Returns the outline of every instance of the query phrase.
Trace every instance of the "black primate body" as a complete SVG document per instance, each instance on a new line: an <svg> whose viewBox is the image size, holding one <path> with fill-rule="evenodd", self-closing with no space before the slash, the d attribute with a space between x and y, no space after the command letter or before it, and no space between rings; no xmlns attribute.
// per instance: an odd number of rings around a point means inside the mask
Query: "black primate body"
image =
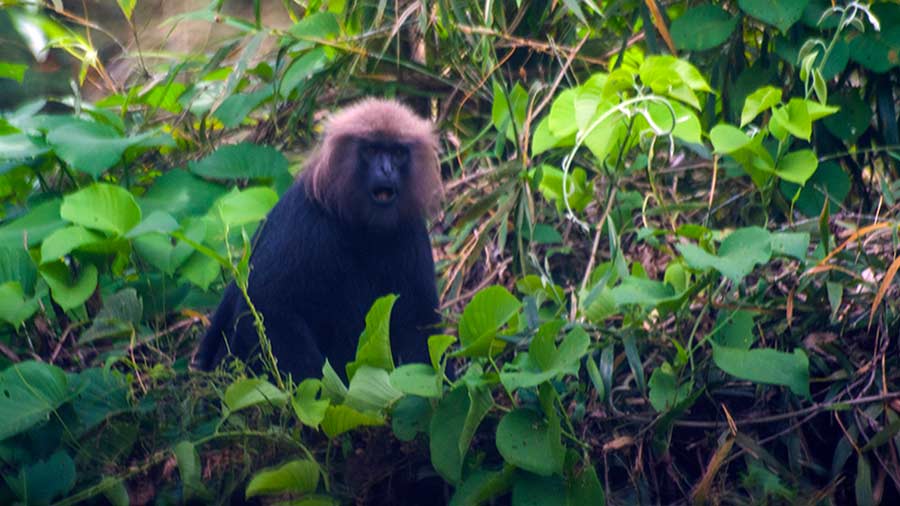
<svg viewBox="0 0 900 506"><path fill-rule="evenodd" d="M389 294L398 294L391 316L390 337L395 363L428 362L427 338L439 320L433 257L425 220L440 200L440 177L437 163L436 140L431 125L397 102L382 100L364 100L335 115L326 125L324 139L295 184L282 196L256 234L251 256L248 295L262 318L280 372L292 374L295 381L320 376L325 359L343 377L346 364L353 360L368 310L377 298ZM210 370L229 354L258 364L259 337L247 303L234 282L229 284L196 353L195 364L200 369Z"/></svg>
<svg viewBox="0 0 900 506"><path fill-rule="evenodd" d="M371 305L378 297L392 293L399 294L391 318L391 341L396 363L428 362L426 337L438 319L433 260L425 222L419 221L388 232L370 231L340 222L336 217L308 198L302 181L298 181L274 207L260 231L252 254L248 293L256 308L263 316L267 335L282 372L291 373L295 379L319 376L325 359L343 376L346 363L354 359L357 340L365 325L365 316ZM227 288L197 355L197 366L203 369L212 369L229 351L225 344L226 338L232 354L245 360L260 346L252 317L241 293L232 281Z"/></svg>

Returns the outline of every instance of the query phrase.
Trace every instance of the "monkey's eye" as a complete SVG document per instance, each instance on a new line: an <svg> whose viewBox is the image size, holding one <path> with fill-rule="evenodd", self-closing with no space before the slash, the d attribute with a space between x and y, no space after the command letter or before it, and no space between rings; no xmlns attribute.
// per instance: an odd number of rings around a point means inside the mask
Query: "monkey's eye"
<svg viewBox="0 0 900 506"><path fill-rule="evenodd" d="M409 155L408 150L404 147L400 147L392 150L391 153L392 161L397 165L403 165L409 160Z"/></svg>

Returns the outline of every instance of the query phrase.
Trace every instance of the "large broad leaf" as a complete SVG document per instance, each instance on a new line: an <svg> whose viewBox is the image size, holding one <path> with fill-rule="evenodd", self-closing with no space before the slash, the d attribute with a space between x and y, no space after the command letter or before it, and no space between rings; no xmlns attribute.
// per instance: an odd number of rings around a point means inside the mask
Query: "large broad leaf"
<svg viewBox="0 0 900 506"><path fill-rule="evenodd" d="M126 288L105 298L103 307L94 319L90 328L80 336L79 343L84 343L99 339L104 339L120 337L129 337L135 334L143 313L143 305L134 288Z"/></svg>
<svg viewBox="0 0 900 506"><path fill-rule="evenodd" d="M274 93L274 88L270 84L260 89L249 93L236 93L230 96L214 111L213 115L221 121L226 128L233 128L241 124L253 110L263 102L271 98Z"/></svg>
<svg viewBox="0 0 900 506"><path fill-rule="evenodd" d="M809 363L807 355L799 347L791 354L771 349L758 349L744 350L717 345L713 341L713 360L718 367L727 373L742 379L757 383L780 385L788 386L792 392L800 396L809 397Z"/></svg>
<svg viewBox="0 0 900 506"><path fill-rule="evenodd" d="M551 106L548 123L549 129L553 136L559 139L565 138L574 134L578 129L576 118L576 112L575 103L578 91L574 89L568 89L559 94L554 100Z"/></svg>
<svg viewBox="0 0 900 506"><path fill-rule="evenodd" d="M828 161L821 164L802 188L793 183L782 181L780 187L784 196L788 199L793 199L799 189L800 193L795 203L795 208L805 215L811 217L820 216L825 203L825 199L829 198L829 213L835 213L847 197L851 186L850 178L840 164L833 161Z"/></svg>
<svg viewBox="0 0 900 506"><path fill-rule="evenodd" d="M61 217L73 223L89 228L108 232L119 236L123 236L141 221L141 211L131 193L122 187L105 183L97 183L65 197L60 208Z"/></svg>
<svg viewBox="0 0 900 506"><path fill-rule="evenodd" d="M829 104L841 108L838 112L828 117L824 118L823 123L829 131L849 145L855 145L858 139L868 128L873 118L872 112L868 103L861 98L857 90L851 88L840 93L829 95Z"/></svg>
<svg viewBox="0 0 900 506"><path fill-rule="evenodd" d="M74 279L68 266L62 262L53 262L41 266L39 271L45 282L49 285L53 299L65 310L72 309L81 305L91 296L97 286L98 270L93 264L85 264L81 266L78 277Z"/></svg>
<svg viewBox="0 0 900 506"><path fill-rule="evenodd" d="M242 142L238 144L221 146L216 151L199 161L190 163L190 169L193 173L204 177L227 180L244 179L290 177L288 173L288 162L282 153L273 147L246 142Z"/></svg>
<svg viewBox="0 0 900 506"><path fill-rule="evenodd" d="M65 373L57 367L42 362L28 361L10 366L0 374L0 442L49 419L51 413L70 398L68 383Z"/></svg>
<svg viewBox="0 0 900 506"><path fill-rule="evenodd" d="M739 129L731 125L723 123L715 126L710 132L710 139L716 152L723 154L732 154L748 146L752 140L748 135Z"/></svg>
<svg viewBox="0 0 900 506"><path fill-rule="evenodd" d="M56 199L44 202L29 209L27 213L11 222L0 227L0 244L9 245L26 243L29 248L34 247L55 230L66 226L66 222L60 217L60 210L61 200Z"/></svg>
<svg viewBox="0 0 900 506"><path fill-rule="evenodd" d="M216 212L223 224L230 227L243 225L260 221L265 217L278 200L277 194L272 189L261 187L251 187L242 191L236 188L216 202L215 207Z"/></svg>
<svg viewBox="0 0 900 506"><path fill-rule="evenodd" d="M19 134L15 133L13 134L0 136L0 160L11 160L16 161L34 158L48 152L49 148L26 134Z"/></svg>
<svg viewBox="0 0 900 506"><path fill-rule="evenodd" d="M459 483L462 477L462 465L475 431L493 403L489 393L485 390L460 386L443 398L432 417L429 429L430 452L432 464L437 472L448 481L453 484Z"/></svg>
<svg viewBox="0 0 900 506"><path fill-rule="evenodd" d="M347 378L352 379L357 369L365 365L390 371L394 370L394 366L390 343L390 319L393 306L397 298L396 295L391 294L379 298L373 304L365 318L366 326L359 338L355 359L346 365Z"/></svg>
<svg viewBox="0 0 900 506"><path fill-rule="evenodd" d="M59 450L45 460L41 460L30 464L22 468L17 475L5 477L10 488L20 499L24 500L23 504L43 505L51 503L54 499L67 493L74 487L76 479L76 469L72 459L64 450Z"/></svg>
<svg viewBox="0 0 900 506"><path fill-rule="evenodd" d="M271 404L277 406L282 406L287 402L288 396L285 392L279 389L267 381L259 378L245 378L232 383L227 389L224 396L224 404L231 413L250 406L262 404Z"/></svg>
<svg viewBox="0 0 900 506"><path fill-rule="evenodd" d="M868 69L880 73L885 73L900 66L900 6L890 2L880 2L871 4L871 11L880 20L880 30L875 30L868 26L864 33L854 35L850 42L850 57Z"/></svg>
<svg viewBox="0 0 900 506"><path fill-rule="evenodd" d="M538 188L546 199L554 203L558 211L562 212L567 209L566 202L568 202L568 208L575 212L581 212L593 199L593 185L587 181L587 172L581 168L574 168L567 176L560 169L544 164L541 168L541 178ZM564 193L563 183L565 179L566 188Z"/></svg>
<svg viewBox="0 0 900 506"><path fill-rule="evenodd" d="M518 473L513 484L511 506L566 506L570 504L567 499L564 481L561 476L544 476L527 473ZM581 503L587 505L596 503Z"/></svg>
<svg viewBox="0 0 900 506"><path fill-rule="evenodd" d="M306 494L315 491L318 485L320 472L319 465L315 461L304 459L299 459L287 463L275 468L267 469L259 472L252 478L245 491L245 497L249 498L260 495L293 494Z"/></svg>
<svg viewBox="0 0 900 506"><path fill-rule="evenodd" d="M174 145L170 136L152 132L148 132L131 137L123 137L113 128L107 125L81 120L73 120L51 130L47 135L47 139L57 155L74 168L89 174L95 178L119 161L127 148L138 145L146 147L168 145Z"/></svg>
<svg viewBox="0 0 900 506"><path fill-rule="evenodd" d="M480 291L466 306L460 319L458 328L460 341L463 348L457 353L466 356L480 356L490 354L495 335L518 311L521 306L521 302L505 288L501 286L491 286Z"/></svg>
<svg viewBox="0 0 900 506"><path fill-rule="evenodd" d="M431 403L428 399L414 395L407 395L398 401L391 411L391 420L392 430L397 439L407 442L415 439L416 435L420 433L427 432L433 411Z"/></svg>
<svg viewBox="0 0 900 506"><path fill-rule="evenodd" d="M779 28L782 32L786 32L792 25L800 19L809 0L739 0L738 3L741 9L749 15L761 21Z"/></svg>
<svg viewBox="0 0 900 506"><path fill-rule="evenodd" d="M206 213L214 202L226 193L226 189L220 185L205 181L182 170L173 170L155 180L153 184L139 200L139 203L144 215L148 216L157 211L163 211L178 219L188 216L198 216Z"/></svg>
<svg viewBox="0 0 900 506"><path fill-rule="evenodd" d="M677 246L689 267L700 270L712 268L720 272L735 283L739 283L745 276L751 272L755 265L767 263L772 255L771 236L767 230L757 227L748 227L737 230L724 239L720 247L717 255L710 254L695 244L678 244Z"/></svg>
<svg viewBox="0 0 900 506"><path fill-rule="evenodd" d="M736 26L738 18L716 6L707 4L698 6L690 9L672 23L671 30L671 36L677 48L688 50L704 50L719 46L726 41Z"/></svg>
<svg viewBox="0 0 900 506"><path fill-rule="evenodd" d="M404 394L432 398L436 398L440 397L442 392L441 385L441 378L436 374L435 370L431 365L414 363L400 366L390 374L390 382L392 386Z"/></svg>
<svg viewBox="0 0 900 506"><path fill-rule="evenodd" d="M92 368L84 370L77 374L70 374L68 378L70 390L77 393L72 400L72 407L79 419L78 434L84 434L111 416L129 411L132 407L129 400L130 394L130 386L123 375L115 370L99 368Z"/></svg>
<svg viewBox="0 0 900 506"><path fill-rule="evenodd" d="M548 423L542 413L533 410L520 408L512 411L503 417L497 427L496 436L497 447L506 462L520 468L542 476L561 473L565 454L565 449L561 442L561 430L558 423Z"/></svg>
<svg viewBox="0 0 900 506"><path fill-rule="evenodd" d="M99 233L80 226L71 226L66 228L60 229L54 232L44 240L41 246L41 263L45 263L58 261L71 252L84 246L103 242L106 238Z"/></svg>

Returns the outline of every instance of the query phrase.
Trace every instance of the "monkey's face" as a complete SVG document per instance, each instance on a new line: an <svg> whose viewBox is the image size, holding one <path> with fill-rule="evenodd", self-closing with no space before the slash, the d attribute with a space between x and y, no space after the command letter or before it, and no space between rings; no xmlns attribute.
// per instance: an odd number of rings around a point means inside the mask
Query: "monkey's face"
<svg viewBox="0 0 900 506"><path fill-rule="evenodd" d="M396 142L384 141L362 140L357 149L357 175L362 183L361 188L366 194L357 196L359 205L357 219L368 226L380 229L389 229L395 227L408 216L410 208L414 205L407 194L409 187L408 183L410 171L410 150L408 146Z"/></svg>

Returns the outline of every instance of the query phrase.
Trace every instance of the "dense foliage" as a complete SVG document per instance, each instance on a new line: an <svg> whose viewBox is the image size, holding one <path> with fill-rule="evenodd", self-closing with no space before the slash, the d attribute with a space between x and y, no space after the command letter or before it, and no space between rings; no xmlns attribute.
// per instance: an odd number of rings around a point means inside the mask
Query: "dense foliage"
<svg viewBox="0 0 900 506"><path fill-rule="evenodd" d="M304 505L357 504L874 504L900 501L899 206L900 4L810 0L699 2L611 0L213 2L173 15L149 0L97 3L8 1L0 3L0 469L0 504L141 504L257 502ZM393 365L388 324L395 297L374 303L345 385L331 367L299 384L273 370L259 377L235 362L209 375L187 367L209 311L231 278L246 291L252 233L296 175L327 111L367 94L400 97L439 123L447 201L432 228L446 331L427 340L431 364ZM203 25L212 43L174 40Z"/></svg>

